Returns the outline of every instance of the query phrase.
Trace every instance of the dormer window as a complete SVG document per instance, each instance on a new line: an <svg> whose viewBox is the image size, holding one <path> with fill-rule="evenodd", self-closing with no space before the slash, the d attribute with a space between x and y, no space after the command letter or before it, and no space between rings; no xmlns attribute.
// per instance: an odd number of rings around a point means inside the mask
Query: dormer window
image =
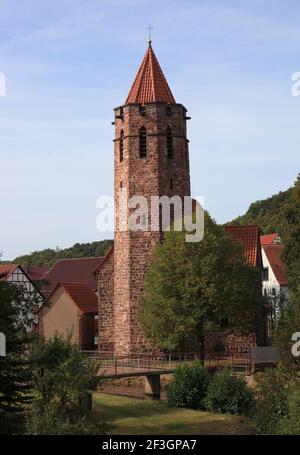
<svg viewBox="0 0 300 455"><path fill-rule="evenodd" d="M170 127L168 127L166 131L167 150L167 157L170 159L174 158L173 157L173 136L172 131Z"/></svg>
<svg viewBox="0 0 300 455"><path fill-rule="evenodd" d="M145 127L144 126L140 129L139 138L139 142L140 158L146 158L147 156L147 131Z"/></svg>
<svg viewBox="0 0 300 455"><path fill-rule="evenodd" d="M124 158L124 132L125 131L121 130L119 142L119 161L122 162Z"/></svg>

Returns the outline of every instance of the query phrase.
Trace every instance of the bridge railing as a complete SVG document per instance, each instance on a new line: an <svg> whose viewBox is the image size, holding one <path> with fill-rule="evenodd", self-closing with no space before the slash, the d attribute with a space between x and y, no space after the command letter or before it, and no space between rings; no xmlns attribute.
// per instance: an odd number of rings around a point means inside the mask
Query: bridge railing
<svg viewBox="0 0 300 455"><path fill-rule="evenodd" d="M151 355L143 353L131 353L127 355L119 356L115 356L110 352L84 351L80 351L89 357L99 362L99 374L115 375L128 373L136 371L138 373L168 370L173 370L183 363L195 361L197 358L197 354L188 352L182 353L171 353L167 354Z"/></svg>

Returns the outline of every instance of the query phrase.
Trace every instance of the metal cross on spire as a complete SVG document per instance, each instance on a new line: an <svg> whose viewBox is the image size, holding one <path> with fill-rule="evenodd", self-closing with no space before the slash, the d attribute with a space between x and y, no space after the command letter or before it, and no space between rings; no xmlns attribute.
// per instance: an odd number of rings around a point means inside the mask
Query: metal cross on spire
<svg viewBox="0 0 300 455"><path fill-rule="evenodd" d="M154 28L150 23L149 26L148 25L147 29L149 32L148 43L151 47L152 41L152 31Z"/></svg>

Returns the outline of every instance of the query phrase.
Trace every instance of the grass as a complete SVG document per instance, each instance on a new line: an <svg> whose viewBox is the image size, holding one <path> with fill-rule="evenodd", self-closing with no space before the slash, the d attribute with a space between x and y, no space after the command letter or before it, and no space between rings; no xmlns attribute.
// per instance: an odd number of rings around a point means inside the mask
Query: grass
<svg viewBox="0 0 300 455"><path fill-rule="evenodd" d="M161 435L165 434L170 435L242 435L255 434L255 428L252 422L248 419L244 417L216 414L184 409L178 409L169 407L163 402L146 400L95 393L93 398L94 410L94 418L98 421L106 421L112 424L111 434L120 435Z"/></svg>

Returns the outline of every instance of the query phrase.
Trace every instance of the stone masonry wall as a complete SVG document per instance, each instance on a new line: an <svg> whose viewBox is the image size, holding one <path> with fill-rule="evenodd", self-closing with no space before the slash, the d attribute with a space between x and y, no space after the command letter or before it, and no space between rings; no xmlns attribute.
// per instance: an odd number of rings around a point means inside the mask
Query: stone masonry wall
<svg viewBox="0 0 300 455"><path fill-rule="evenodd" d="M114 158L115 172L115 181L114 186L116 215L115 213L114 292L114 302L115 330L117 335L115 339L115 350L117 354L126 354L130 352L140 352L150 350L150 345L145 341L137 319L137 314L139 303L139 298L143 291L143 283L145 274L148 269L155 246L162 240L162 232L144 232L120 231L118 214L119 204L118 195L120 187L127 189L128 197L137 196L146 196L150 208L150 196L169 196L178 195L182 197L190 195L189 161L188 154L188 142L186 138L186 109L181 105L169 105L171 116L166 108L166 103L149 103L144 106L144 112L140 111L141 105L129 105L116 109L115 136L115 154ZM147 158L140 158L139 149L139 132L143 125L147 131ZM167 158L166 131L168 126L173 130L173 159ZM119 154L119 142L122 129L124 133L124 159L120 163ZM148 223L151 221L149 210Z"/></svg>
<svg viewBox="0 0 300 455"><path fill-rule="evenodd" d="M256 339L255 334L252 333L250 334L232 333L230 332L227 331L223 332L212 332L206 335L204 341L204 349L205 357L211 357L220 355L231 356L231 355L235 358L248 358L252 347L256 346Z"/></svg>
<svg viewBox="0 0 300 455"><path fill-rule="evenodd" d="M98 293L99 311L98 315L99 325L99 349L101 353L106 352L114 352L114 339L115 335L114 328L114 308L113 304L114 282L114 252L112 247L98 272Z"/></svg>

